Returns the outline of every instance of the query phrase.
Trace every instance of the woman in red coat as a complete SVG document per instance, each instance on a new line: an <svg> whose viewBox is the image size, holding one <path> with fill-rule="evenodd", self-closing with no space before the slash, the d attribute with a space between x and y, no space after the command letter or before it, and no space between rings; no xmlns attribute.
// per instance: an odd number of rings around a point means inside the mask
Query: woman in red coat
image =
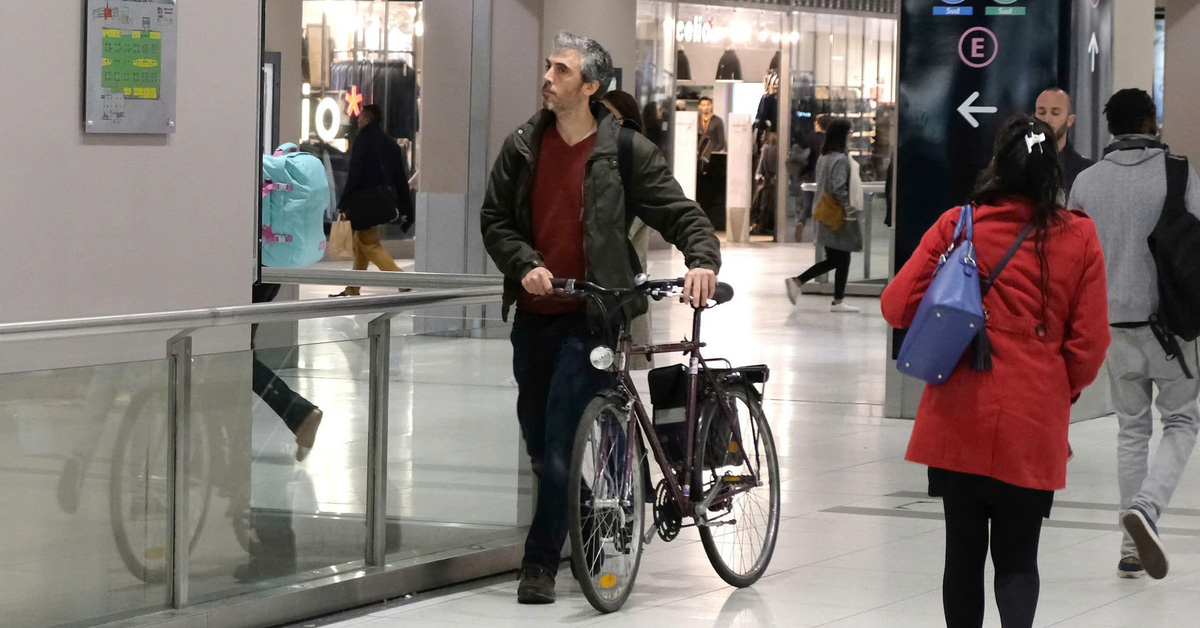
<svg viewBox="0 0 1200 628"><path fill-rule="evenodd" d="M905 459L929 466L930 494L944 498L947 536L943 599L947 627L981 627L984 615L984 571L990 536L997 602L1005 628L1032 626L1040 587L1036 558L1042 520L1049 515L1054 492L1065 487L1070 408L1100 370L1109 341L1104 260L1094 224L1084 214L1062 208L1061 168L1051 128L1031 117L1021 116L1006 123L996 139L993 158L972 196L979 277L987 277L1030 222L1035 226L984 299L993 364L990 372L975 371L965 358L944 385L925 388ZM881 297L884 317L895 328L907 328L911 324L941 255L949 248L959 214L958 207L942 215Z"/></svg>

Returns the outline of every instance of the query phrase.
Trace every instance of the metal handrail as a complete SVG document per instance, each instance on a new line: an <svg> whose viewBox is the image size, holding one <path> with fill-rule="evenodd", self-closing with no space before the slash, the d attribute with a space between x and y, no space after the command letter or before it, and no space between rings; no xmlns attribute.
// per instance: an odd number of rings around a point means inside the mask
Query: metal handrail
<svg viewBox="0 0 1200 628"><path fill-rule="evenodd" d="M306 268L302 269L274 268L263 267L262 272L262 281L270 283L316 285L348 285L378 287L435 289L501 286L503 282L502 276L414 272L385 272Z"/></svg>
<svg viewBox="0 0 1200 628"><path fill-rule="evenodd" d="M386 296L353 297L273 303L137 314L0 324L0 340L37 340L107 334L175 331L227 326L269 323L334 316L392 313L428 306L449 307L495 303L502 295L503 287L496 286L436 290ZM382 275L386 273L365 273Z"/></svg>

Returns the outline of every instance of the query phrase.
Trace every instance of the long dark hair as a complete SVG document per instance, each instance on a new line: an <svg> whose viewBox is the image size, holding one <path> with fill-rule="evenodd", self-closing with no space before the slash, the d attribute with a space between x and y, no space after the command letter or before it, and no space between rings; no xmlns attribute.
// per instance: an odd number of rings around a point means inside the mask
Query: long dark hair
<svg viewBox="0 0 1200 628"><path fill-rule="evenodd" d="M993 156L988 166L980 175L970 201L975 205L996 205L1004 199L1016 197L1028 201L1033 207L1031 222L1035 226L1034 237L1040 272L1041 307L1042 311L1040 332L1046 333L1049 271L1046 248L1050 230L1064 222L1062 170L1054 132L1049 125L1031 116L1019 115L1007 120L995 139Z"/></svg>
<svg viewBox="0 0 1200 628"><path fill-rule="evenodd" d="M837 152L846 154L851 127L849 120L843 119L833 119L825 128L825 141L821 152L822 156Z"/></svg>
<svg viewBox="0 0 1200 628"><path fill-rule="evenodd" d="M631 122L636 125L636 128L640 133L644 128L642 117L639 112L636 99L630 94L623 91L614 90L605 94L602 100L612 106L618 113L623 122Z"/></svg>

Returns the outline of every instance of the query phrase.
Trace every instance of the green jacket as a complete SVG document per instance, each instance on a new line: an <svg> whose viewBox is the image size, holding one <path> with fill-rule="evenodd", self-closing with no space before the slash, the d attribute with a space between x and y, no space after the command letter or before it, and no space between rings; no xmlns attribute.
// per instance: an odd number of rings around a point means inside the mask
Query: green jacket
<svg viewBox="0 0 1200 628"><path fill-rule="evenodd" d="M720 270L719 242L712 225L699 206L685 196L659 149L641 134L635 134L629 188L634 201L628 208L618 166L618 132L621 126L603 105L594 103L592 109L598 124L596 144L586 167L582 213L587 280L610 289L631 288L642 269L628 238L628 229L634 217L641 219L684 253L687 267ZM485 248L505 278L504 319L523 288L520 282L529 271L545 263L532 245L533 224L531 194L542 134L556 120L553 113L544 109L507 138L492 169L481 213L481 228ZM649 309L645 298L628 302L624 309L630 320Z"/></svg>

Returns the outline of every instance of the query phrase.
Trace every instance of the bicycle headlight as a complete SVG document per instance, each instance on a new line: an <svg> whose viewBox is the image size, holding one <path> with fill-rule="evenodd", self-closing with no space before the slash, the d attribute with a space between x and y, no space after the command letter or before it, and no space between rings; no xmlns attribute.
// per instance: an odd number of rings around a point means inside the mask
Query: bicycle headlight
<svg viewBox="0 0 1200 628"><path fill-rule="evenodd" d="M590 361L594 368L603 371L608 371L612 369L615 361L615 356L613 350L606 346L598 346L590 353Z"/></svg>

